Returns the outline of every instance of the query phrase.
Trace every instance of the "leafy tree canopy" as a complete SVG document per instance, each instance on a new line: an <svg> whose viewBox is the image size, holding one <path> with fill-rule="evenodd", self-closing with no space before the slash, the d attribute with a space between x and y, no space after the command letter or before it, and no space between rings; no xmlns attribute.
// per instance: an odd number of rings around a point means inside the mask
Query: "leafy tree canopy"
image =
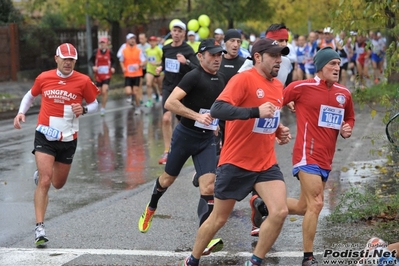
<svg viewBox="0 0 399 266"><path fill-rule="evenodd" d="M40 25L41 27L46 28L58 28L67 27L67 24L62 14L58 13L46 13L41 20Z"/></svg>
<svg viewBox="0 0 399 266"><path fill-rule="evenodd" d="M396 19L399 17L399 5L398 0L383 0L377 1L365 0L352 0L350 1L340 0L338 9L333 10L333 24L334 28L348 32L351 31L355 31L359 34L366 34L370 31L380 31L386 38L387 51L386 52L388 82L399 82L399 68L397 59L399 55L397 47L397 37L399 34L399 26Z"/></svg>
<svg viewBox="0 0 399 266"><path fill-rule="evenodd" d="M15 9L11 0L0 0L0 24L15 23L22 21L22 17L18 10Z"/></svg>
<svg viewBox="0 0 399 266"><path fill-rule="evenodd" d="M70 26L81 26L85 24L85 16L88 15L93 19L103 22L111 24L111 22L118 22L122 25L129 26L146 22L155 16L159 16L164 14L168 14L176 7L176 0L163 0L161 5L158 0L137 0L133 1L129 0L94 0L80 1L58 0L53 1L45 0L30 0L30 10L42 10L45 12L52 10L59 10L63 15Z"/></svg>
<svg viewBox="0 0 399 266"><path fill-rule="evenodd" d="M237 24L253 20L257 20L261 21L268 17L272 16L273 12L274 12L270 5L268 0L194 0L192 4L193 7L189 15L193 18L198 18L199 15L206 14L214 21L218 22L220 26L226 29L229 28L237 28Z"/></svg>

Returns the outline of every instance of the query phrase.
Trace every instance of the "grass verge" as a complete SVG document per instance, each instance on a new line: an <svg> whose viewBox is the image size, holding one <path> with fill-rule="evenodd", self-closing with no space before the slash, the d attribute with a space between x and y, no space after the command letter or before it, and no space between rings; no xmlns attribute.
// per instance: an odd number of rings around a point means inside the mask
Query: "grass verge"
<svg viewBox="0 0 399 266"><path fill-rule="evenodd" d="M339 203L332 213L327 217L327 221L333 225L340 224L340 225L351 224L356 224L364 228L362 234L369 236L377 236L391 243L399 241L399 191L394 190L389 192L384 189L367 187L363 189L353 187L347 192L339 197ZM397 188L397 179L392 180L394 184L393 188Z"/></svg>
<svg viewBox="0 0 399 266"><path fill-rule="evenodd" d="M379 109L382 111L387 111L389 112L395 110L399 110L399 84L395 83L389 84L382 83L380 84L374 85L365 89L357 89L352 93L353 101L361 106L367 105L372 109L377 110L375 109Z"/></svg>

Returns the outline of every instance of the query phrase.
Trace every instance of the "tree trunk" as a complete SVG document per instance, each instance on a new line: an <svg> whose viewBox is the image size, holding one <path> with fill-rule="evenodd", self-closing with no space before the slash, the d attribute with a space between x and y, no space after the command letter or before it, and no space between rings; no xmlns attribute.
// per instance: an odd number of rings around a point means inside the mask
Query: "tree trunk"
<svg viewBox="0 0 399 266"><path fill-rule="evenodd" d="M120 25L119 21L112 21L111 24L111 33L112 47L112 51L116 54L122 43L120 33Z"/></svg>
<svg viewBox="0 0 399 266"><path fill-rule="evenodd" d="M112 50L115 55L115 57L122 43L121 41L120 30L120 25L119 21L112 21L111 24L111 38ZM115 64L116 68L116 72L121 73L121 71L120 64L118 63ZM126 38L123 38L123 42L125 39Z"/></svg>
<svg viewBox="0 0 399 266"><path fill-rule="evenodd" d="M228 23L228 29L234 29L234 19L233 18L229 18Z"/></svg>
<svg viewBox="0 0 399 266"><path fill-rule="evenodd" d="M392 34L394 28L396 24L396 19L395 14L389 7L385 7L385 14L387 15L388 19L387 26L386 24L387 30L387 38L386 42L387 46L388 47L391 43L396 42L396 38ZM399 83L399 63L395 61L395 65L391 71L388 77L388 83ZM390 53L386 55L387 60L392 60L392 56L395 51L392 51ZM395 50L397 46L395 45Z"/></svg>

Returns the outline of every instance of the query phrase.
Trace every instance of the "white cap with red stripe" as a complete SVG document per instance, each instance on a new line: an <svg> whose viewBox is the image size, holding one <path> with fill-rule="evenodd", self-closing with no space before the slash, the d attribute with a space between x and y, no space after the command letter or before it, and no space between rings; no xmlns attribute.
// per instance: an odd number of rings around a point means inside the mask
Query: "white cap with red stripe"
<svg viewBox="0 0 399 266"><path fill-rule="evenodd" d="M76 49L72 44L68 43L63 43L58 47L56 51L56 55L63 59L70 58L77 60L78 58L78 54Z"/></svg>

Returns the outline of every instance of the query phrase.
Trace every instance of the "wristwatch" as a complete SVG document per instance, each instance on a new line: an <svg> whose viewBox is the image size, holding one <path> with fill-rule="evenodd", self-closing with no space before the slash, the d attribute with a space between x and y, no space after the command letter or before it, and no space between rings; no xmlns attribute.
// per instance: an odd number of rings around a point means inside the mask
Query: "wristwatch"
<svg viewBox="0 0 399 266"><path fill-rule="evenodd" d="M81 106L83 107L83 111L82 115L86 114L88 111L87 107L85 106Z"/></svg>
<svg viewBox="0 0 399 266"><path fill-rule="evenodd" d="M186 63L185 63L187 66L190 65L191 61L188 59L186 59Z"/></svg>

